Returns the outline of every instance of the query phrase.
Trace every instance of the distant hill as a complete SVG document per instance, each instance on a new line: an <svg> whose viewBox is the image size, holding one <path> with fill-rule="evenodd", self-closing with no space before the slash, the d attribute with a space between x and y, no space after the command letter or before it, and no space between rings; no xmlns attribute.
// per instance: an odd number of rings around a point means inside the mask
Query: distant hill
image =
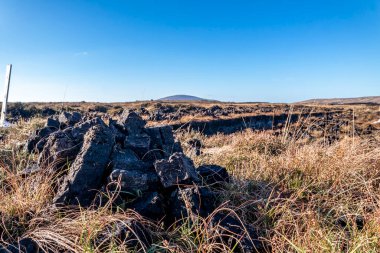
<svg viewBox="0 0 380 253"><path fill-rule="evenodd" d="M312 99L299 102L296 103L300 104L326 104L335 105L354 104L380 104L380 96L369 96L367 97L347 98L341 98L321 99Z"/></svg>
<svg viewBox="0 0 380 253"><path fill-rule="evenodd" d="M186 95L172 95L174 96L170 96L158 99L158 100L163 101L214 101L216 100L211 100L198 97L194 96Z"/></svg>

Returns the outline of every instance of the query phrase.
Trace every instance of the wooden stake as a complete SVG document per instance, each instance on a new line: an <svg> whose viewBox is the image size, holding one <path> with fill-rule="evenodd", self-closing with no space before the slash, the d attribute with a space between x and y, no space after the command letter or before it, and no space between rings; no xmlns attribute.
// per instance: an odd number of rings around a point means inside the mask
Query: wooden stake
<svg viewBox="0 0 380 253"><path fill-rule="evenodd" d="M0 126L3 127L7 125L6 118L7 107L8 97L10 82L12 66L11 64L8 64L6 68L5 87L4 92L4 96L2 105L0 122Z"/></svg>

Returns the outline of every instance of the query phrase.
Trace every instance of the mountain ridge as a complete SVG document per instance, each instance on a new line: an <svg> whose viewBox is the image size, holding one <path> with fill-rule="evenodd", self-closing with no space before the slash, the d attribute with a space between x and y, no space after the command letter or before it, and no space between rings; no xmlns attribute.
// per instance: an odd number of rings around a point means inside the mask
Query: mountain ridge
<svg viewBox="0 0 380 253"><path fill-rule="evenodd" d="M164 97L156 100L161 101L217 101L215 100L202 98L195 96L190 95L178 94L179 95L175 95Z"/></svg>

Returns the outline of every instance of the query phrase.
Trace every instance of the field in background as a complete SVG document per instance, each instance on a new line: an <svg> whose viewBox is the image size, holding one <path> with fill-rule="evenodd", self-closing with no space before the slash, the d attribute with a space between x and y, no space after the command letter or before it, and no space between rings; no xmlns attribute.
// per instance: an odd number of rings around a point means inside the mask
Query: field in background
<svg viewBox="0 0 380 253"><path fill-rule="evenodd" d="M306 103L313 104L325 104L346 105L365 104L371 104L376 105L380 104L380 96L369 96L365 97L347 98L341 98L321 99L312 99L300 102L298 103L303 104L308 104Z"/></svg>
<svg viewBox="0 0 380 253"><path fill-rule="evenodd" d="M9 107L10 121L22 118L40 117L44 117L56 114L62 111L78 111L83 113L108 114L112 116L120 115L124 109L132 109L137 111L149 122L159 121L164 124L186 123L192 120L202 120L225 119L236 118L244 116L265 115L279 115L285 113L326 113L334 111L339 112L346 118L357 118L357 123L369 124L376 120L380 119L380 103L369 103L341 104L337 105L313 103L280 104L270 103L235 103L209 102L205 101L199 102L176 102L154 101L142 101L140 102L111 103L76 102L60 103L9 103ZM156 113L169 114L167 118L158 120L153 118Z"/></svg>

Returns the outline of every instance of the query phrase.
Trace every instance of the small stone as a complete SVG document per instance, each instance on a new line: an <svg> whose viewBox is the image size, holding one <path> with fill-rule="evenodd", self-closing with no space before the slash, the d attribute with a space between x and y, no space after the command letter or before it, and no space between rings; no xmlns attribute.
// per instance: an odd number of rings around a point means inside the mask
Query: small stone
<svg viewBox="0 0 380 253"><path fill-rule="evenodd" d="M168 154L166 157L163 151L163 146L162 139L160 131L160 127L150 127L145 129L146 133L150 136L150 150L148 154L144 157L144 160L151 160L153 161L159 159L168 158L169 156Z"/></svg>
<svg viewBox="0 0 380 253"><path fill-rule="evenodd" d="M159 194L156 192L150 192L146 193L140 198L130 204L130 208L134 210L144 217L152 220L156 220L157 221L162 219L165 215L165 211L163 201Z"/></svg>
<svg viewBox="0 0 380 253"><path fill-rule="evenodd" d="M130 148L132 150L141 158L142 158L148 153L150 145L150 136L144 133L139 133L141 134L128 135L125 140L125 142L124 144L126 148Z"/></svg>
<svg viewBox="0 0 380 253"><path fill-rule="evenodd" d="M55 131L50 127L45 127L43 128L42 128L38 130L37 131L37 135L41 138L45 137L52 133L53 132Z"/></svg>
<svg viewBox="0 0 380 253"><path fill-rule="evenodd" d="M192 161L182 153L175 153L168 158L170 159L164 159L155 161L154 166L156 171L160 178L161 182L165 188L181 185L191 184L199 181L199 179Z"/></svg>
<svg viewBox="0 0 380 253"><path fill-rule="evenodd" d="M213 192L206 188L193 186L189 188L181 189L177 189L174 191L172 193L169 200L169 210L170 216L168 217L171 223L188 217L192 214L199 215L205 217L211 213L216 208L217 200L216 196Z"/></svg>
<svg viewBox="0 0 380 253"><path fill-rule="evenodd" d="M182 149L179 143L175 142L174 136L173 134L172 127L170 126L164 126L159 128L161 134L162 144L162 148L165 155L167 157L176 152L182 152Z"/></svg>
<svg viewBox="0 0 380 253"><path fill-rule="evenodd" d="M116 143L120 145L124 145L125 137L126 137L124 133L119 129L116 121L111 119L109 119L109 126L111 130L113 133L115 140Z"/></svg>
<svg viewBox="0 0 380 253"><path fill-rule="evenodd" d="M146 123L136 112L130 111L124 111L121 117L118 121L118 124L128 135L140 133L144 128L146 124Z"/></svg>
<svg viewBox="0 0 380 253"><path fill-rule="evenodd" d="M45 124L45 128L46 127L52 128L58 130L60 126L60 122L58 120L51 117L47 118L47 120Z"/></svg>
<svg viewBox="0 0 380 253"><path fill-rule="evenodd" d="M81 114L77 112L73 112L72 114L67 112L63 112L59 115L58 120L61 123L59 124L65 126L63 127L73 126L81 121L82 117L82 115Z"/></svg>
<svg viewBox="0 0 380 253"><path fill-rule="evenodd" d="M111 161L112 159L112 164L114 171L115 169L126 170L141 169L143 164L139 159L135 153L130 149L129 148L125 149L120 148L120 146L116 145L112 154Z"/></svg>
<svg viewBox="0 0 380 253"><path fill-rule="evenodd" d="M151 127L145 129L146 133L150 136L151 140L149 159L154 160L160 159L167 158L171 155L176 152L182 152L182 149L179 143L175 141L173 134L172 127L170 126L164 126L162 127Z"/></svg>
<svg viewBox="0 0 380 253"><path fill-rule="evenodd" d="M124 193L136 194L136 193L154 189L157 188L157 185L159 182L158 176L154 172L134 170L123 170L117 169L113 170L108 179L109 183L114 184L120 183L120 190Z"/></svg>

